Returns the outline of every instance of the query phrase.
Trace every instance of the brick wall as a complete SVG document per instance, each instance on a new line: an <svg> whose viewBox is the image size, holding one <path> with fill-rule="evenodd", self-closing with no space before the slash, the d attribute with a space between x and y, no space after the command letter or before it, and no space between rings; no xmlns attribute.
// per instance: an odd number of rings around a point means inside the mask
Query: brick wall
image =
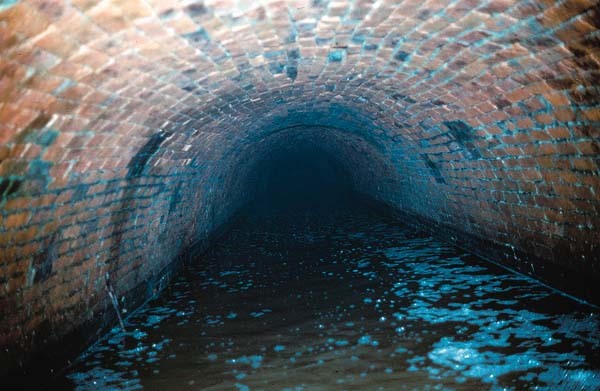
<svg viewBox="0 0 600 391"><path fill-rule="evenodd" d="M124 298L168 267L187 246L204 240L242 205L248 193L243 176L260 156L295 137L308 137L354 168L357 189L390 206L428 222L455 229L472 249L482 239L499 249L500 259L535 274L534 264L551 266L567 274L600 281L600 176L600 92L599 5L593 0L538 1L524 0L285 1L64 0L0 0L0 341L3 369L30 358L35 351L109 312L104 275L109 272L117 293ZM127 299L122 304L129 309L136 301Z"/></svg>

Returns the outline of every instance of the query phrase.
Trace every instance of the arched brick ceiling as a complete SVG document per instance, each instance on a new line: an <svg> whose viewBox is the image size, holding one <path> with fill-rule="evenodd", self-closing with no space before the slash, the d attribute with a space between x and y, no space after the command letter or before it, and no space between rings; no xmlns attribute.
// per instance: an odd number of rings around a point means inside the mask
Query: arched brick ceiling
<svg viewBox="0 0 600 391"><path fill-rule="evenodd" d="M119 293L127 292L158 273L188 244L202 240L238 208L247 192L240 174L270 150L297 137L306 137L355 167L360 190L409 213L494 242L519 263L535 258L598 278L599 202L600 46L598 32L600 8L594 0L540 1L493 0L313 1L13 0L0 2L0 291L3 312L0 333L2 346L18 343L22 351L41 343L31 332L43 329L66 333L107 306L103 275L109 271Z"/></svg>

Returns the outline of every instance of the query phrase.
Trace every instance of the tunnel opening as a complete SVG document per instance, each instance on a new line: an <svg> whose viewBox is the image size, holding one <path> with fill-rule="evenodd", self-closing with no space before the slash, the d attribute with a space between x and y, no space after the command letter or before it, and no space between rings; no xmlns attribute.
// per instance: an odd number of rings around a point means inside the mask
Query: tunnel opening
<svg viewBox="0 0 600 391"><path fill-rule="evenodd" d="M343 166L338 163L335 158L313 144L306 144L295 146L293 150L281 150L273 152L257 163L254 174L255 178L251 191L254 195L250 205L245 208L246 213L268 214L307 213L319 210L327 214L356 203L356 197L350 175Z"/></svg>

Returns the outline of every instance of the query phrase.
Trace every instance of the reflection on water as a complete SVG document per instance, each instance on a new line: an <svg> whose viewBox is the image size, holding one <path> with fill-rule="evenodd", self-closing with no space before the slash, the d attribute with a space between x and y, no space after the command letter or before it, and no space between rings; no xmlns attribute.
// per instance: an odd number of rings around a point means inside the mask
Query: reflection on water
<svg viewBox="0 0 600 391"><path fill-rule="evenodd" d="M76 389L157 390L309 390L496 389L600 389L600 341L598 312L557 294L526 278L503 270L409 228L390 225L371 215L322 217L246 218L209 252L201 257L171 284L170 288L127 320L127 334L116 329L88 351L67 374Z"/></svg>

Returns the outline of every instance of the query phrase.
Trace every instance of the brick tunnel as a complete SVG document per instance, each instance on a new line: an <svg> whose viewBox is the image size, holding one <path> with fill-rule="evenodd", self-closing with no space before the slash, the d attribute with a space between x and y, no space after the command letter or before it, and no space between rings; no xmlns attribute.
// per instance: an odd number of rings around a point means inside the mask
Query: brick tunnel
<svg viewBox="0 0 600 391"><path fill-rule="evenodd" d="M328 164L349 190L389 218L407 224L467 252L512 269L592 305L600 303L600 89L600 8L596 0L355 0L239 1L127 0L0 0L0 338L2 374L31 374L31 366L60 368L118 322L109 293L113 292L120 311L130 313L167 285L186 261L215 244L240 210L257 196L261 175L293 155L292 168L316 163L312 178Z"/></svg>

